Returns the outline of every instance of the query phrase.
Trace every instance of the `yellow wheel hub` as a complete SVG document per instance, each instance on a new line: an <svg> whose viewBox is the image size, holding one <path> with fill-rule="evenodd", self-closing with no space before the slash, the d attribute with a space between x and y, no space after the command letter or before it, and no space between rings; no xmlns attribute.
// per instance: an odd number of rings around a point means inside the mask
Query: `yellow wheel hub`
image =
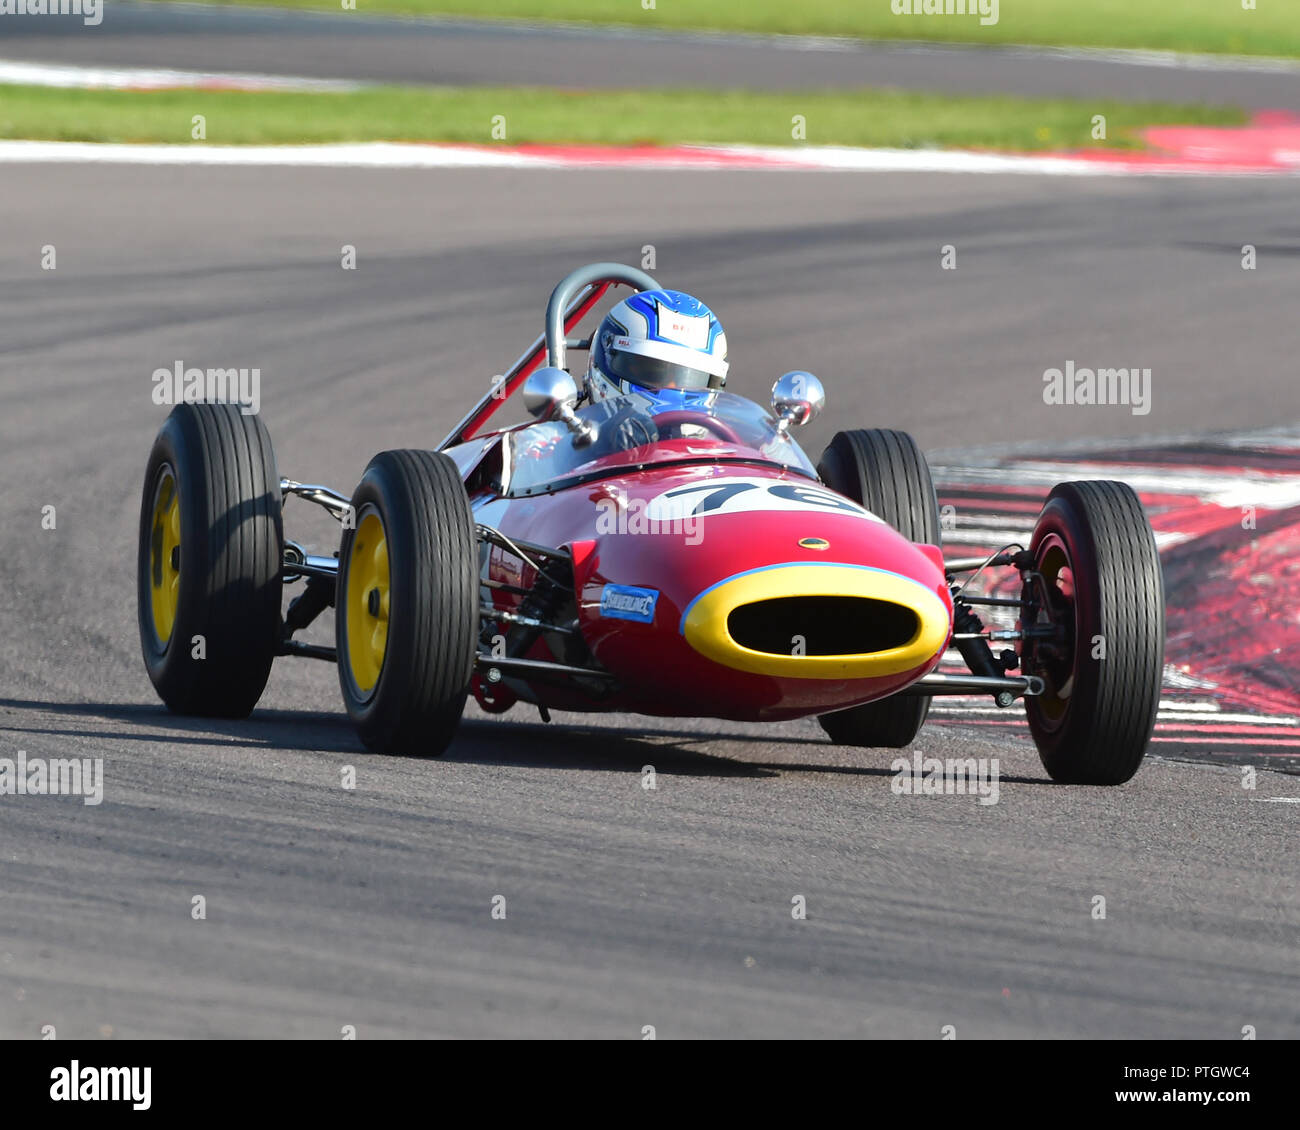
<svg viewBox="0 0 1300 1130"><path fill-rule="evenodd" d="M179 598L180 572L180 520L179 497L175 476L170 467L165 466L159 477L154 499L150 550L150 580L151 612L154 631L159 641L165 648L173 633Z"/></svg>
<svg viewBox="0 0 1300 1130"><path fill-rule="evenodd" d="M351 545L347 566L346 618L347 658L352 678L361 693L368 693L377 683L385 659L388 631L390 579L389 561L385 530L378 515L372 511L363 516Z"/></svg>

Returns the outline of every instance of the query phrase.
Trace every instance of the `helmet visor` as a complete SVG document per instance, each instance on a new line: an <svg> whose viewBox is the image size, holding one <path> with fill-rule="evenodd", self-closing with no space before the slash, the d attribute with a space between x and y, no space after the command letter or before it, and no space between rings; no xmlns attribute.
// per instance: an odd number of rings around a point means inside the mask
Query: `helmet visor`
<svg viewBox="0 0 1300 1130"><path fill-rule="evenodd" d="M693 390L709 388L710 374L704 370L685 366L645 355L610 349L607 354L611 375L620 380L644 387L664 389L678 389Z"/></svg>

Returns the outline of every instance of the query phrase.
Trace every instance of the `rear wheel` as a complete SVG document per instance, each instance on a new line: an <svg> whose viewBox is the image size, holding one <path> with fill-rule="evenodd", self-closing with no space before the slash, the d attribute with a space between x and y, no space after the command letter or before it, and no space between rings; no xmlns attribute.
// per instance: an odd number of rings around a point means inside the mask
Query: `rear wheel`
<svg viewBox="0 0 1300 1130"><path fill-rule="evenodd" d="M822 480L829 487L861 504L915 543L940 544L940 520L935 492L926 458L910 435L896 430L870 429L839 432L823 453L817 469ZM912 743L928 715L930 696L895 696L819 717L819 721L834 743L869 747L900 748Z"/></svg>
<svg viewBox="0 0 1300 1130"><path fill-rule="evenodd" d="M373 457L353 497L355 529L346 530L342 541L336 605L336 636L340 684L345 704L364 744L372 750L432 756L442 753L452 740L462 715L474 664L478 618L478 557L473 516L456 465L445 455L425 451L389 451Z"/></svg>
<svg viewBox="0 0 1300 1130"><path fill-rule="evenodd" d="M138 557L138 618L144 659L152 683L165 704L176 713L228 717L249 715L263 692L280 640L283 543L279 481L269 436L259 417L243 414L236 404L181 404L173 410L157 436L147 466L140 519Z"/></svg>
<svg viewBox="0 0 1300 1130"><path fill-rule="evenodd" d="M1045 768L1055 781L1102 785L1119 785L1134 776L1145 754L1154 726L1162 681L1165 622L1162 572L1152 531L1136 493L1125 483L1093 481L1058 484L1052 491L1037 522L1030 548L1041 583L1031 578L1024 588L1026 626L1057 627L1053 637L1030 638L1022 647L1022 672L1044 678L1044 694L1025 698L1028 723Z"/></svg>

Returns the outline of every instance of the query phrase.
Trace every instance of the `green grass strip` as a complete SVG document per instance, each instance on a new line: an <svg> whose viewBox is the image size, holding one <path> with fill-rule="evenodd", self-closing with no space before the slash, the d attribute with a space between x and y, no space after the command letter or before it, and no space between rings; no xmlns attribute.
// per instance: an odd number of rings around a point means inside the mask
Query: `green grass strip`
<svg viewBox="0 0 1300 1130"><path fill-rule="evenodd" d="M801 93L662 91L583 92L522 88L429 88L377 87L351 93L260 93L175 90L152 92L74 90L28 86L0 86L0 137L66 141L191 143L195 116L201 114L208 144L278 144L376 141L445 141L490 144L557 143L639 144L724 143L794 145L801 118L807 144L894 147L966 147L1011 150L1140 147L1137 130L1155 124L1235 125L1246 121L1244 112L1230 108L994 96L967 97L874 90ZM1095 115L1106 117L1106 140L1093 139Z"/></svg>

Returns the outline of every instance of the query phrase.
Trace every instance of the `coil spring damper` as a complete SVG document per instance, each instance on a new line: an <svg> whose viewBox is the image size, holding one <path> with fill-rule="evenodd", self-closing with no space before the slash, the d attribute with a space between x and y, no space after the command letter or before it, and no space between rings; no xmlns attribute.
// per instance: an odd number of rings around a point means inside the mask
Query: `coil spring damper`
<svg viewBox="0 0 1300 1130"><path fill-rule="evenodd" d="M981 676L996 678L1004 677L1006 672L1017 665L1018 659L1014 652L1004 651L1001 656L995 656L986 639L980 638L984 630L984 624L978 615L967 605L958 600L954 604L954 635L972 638L954 638L954 644L972 673ZM1009 690L995 692L993 697L996 705L1003 708L1008 707L1015 701L1015 695Z"/></svg>

